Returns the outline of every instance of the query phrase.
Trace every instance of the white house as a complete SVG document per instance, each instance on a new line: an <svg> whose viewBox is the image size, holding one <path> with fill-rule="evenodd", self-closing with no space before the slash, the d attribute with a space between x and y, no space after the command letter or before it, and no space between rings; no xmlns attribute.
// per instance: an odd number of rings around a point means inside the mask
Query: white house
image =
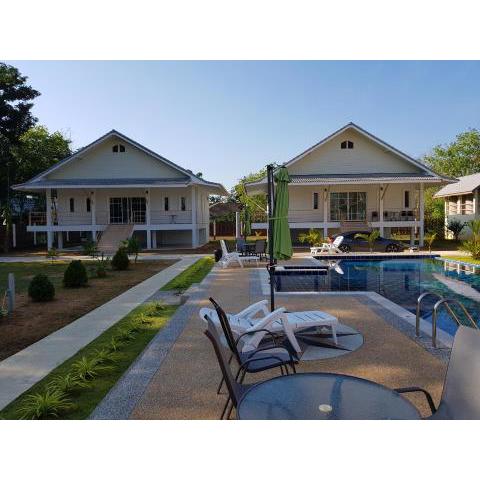
<svg viewBox="0 0 480 480"><path fill-rule="evenodd" d="M291 178L289 189L289 223L294 241L299 232L311 228L322 229L324 236L342 231L368 227L379 228L381 235L388 237L395 231L409 232L412 239L418 234L419 243L423 246L424 228L424 188L430 185L455 181L437 174L421 163L376 137L353 123L349 123L307 150L285 163ZM264 178L246 185L248 193L266 192L267 182ZM268 228L264 219L251 224L253 229Z"/></svg>
<svg viewBox="0 0 480 480"><path fill-rule="evenodd" d="M103 235L113 245L134 233L147 249L169 246L178 247L196 247L208 242L209 216L209 194L226 195L226 189L220 184L207 181L199 177L116 131L112 130L92 143L23 184L13 186L19 190L46 194L46 211L31 213L28 232L46 232L48 247L52 248L55 238L59 249L63 247L64 236L77 235L81 232L96 240Z"/></svg>
<svg viewBox="0 0 480 480"><path fill-rule="evenodd" d="M455 220L464 223L480 218L479 211L479 206L480 173L466 176L458 177L458 182L447 185L438 191L435 196L437 198L443 198L445 202L445 233L448 238L453 238L452 232L447 229L447 226L450 221ZM466 226L461 233L460 238L466 238L469 234L469 230Z"/></svg>

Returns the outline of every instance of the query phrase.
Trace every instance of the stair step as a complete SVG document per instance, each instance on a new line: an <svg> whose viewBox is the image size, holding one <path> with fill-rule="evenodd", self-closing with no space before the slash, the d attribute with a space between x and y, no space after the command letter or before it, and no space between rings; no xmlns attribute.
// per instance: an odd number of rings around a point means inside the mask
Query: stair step
<svg viewBox="0 0 480 480"><path fill-rule="evenodd" d="M120 225L108 225L106 229L104 230L98 243L98 251L105 254L112 253L116 252L120 246L123 241L130 238L133 234L134 224L122 224Z"/></svg>

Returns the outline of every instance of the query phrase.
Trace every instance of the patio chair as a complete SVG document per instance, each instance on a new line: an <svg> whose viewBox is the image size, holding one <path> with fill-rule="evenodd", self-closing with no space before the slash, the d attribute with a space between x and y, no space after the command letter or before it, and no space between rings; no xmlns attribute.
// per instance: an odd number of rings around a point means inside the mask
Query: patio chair
<svg viewBox="0 0 480 480"><path fill-rule="evenodd" d="M437 419L442 420L450 419L455 420L467 420L480 419L480 331L467 326L460 326L456 333L448 365L440 402L438 408L436 408L430 393L422 388L416 387L399 388L394 390L400 393L419 392L424 394L431 410L432 415L426 418L433 420Z"/></svg>
<svg viewBox="0 0 480 480"><path fill-rule="evenodd" d="M266 241L264 240L256 240L255 243L255 254L259 256L260 260L263 258L266 258Z"/></svg>
<svg viewBox="0 0 480 480"><path fill-rule="evenodd" d="M292 368L293 373L296 373L294 356L285 348L276 346L275 339L272 334L272 343L263 347L257 349L246 354L239 351L237 347L240 337L235 339L229 325L228 318L221 316L221 326L231 355L226 364L230 365L233 358L235 358L239 366L235 379L241 385L247 373L256 373L279 368L281 375L289 374L288 365ZM205 315L209 331L210 327L209 321L213 326L218 339L218 332L209 315ZM223 376L217 389L217 394L220 393L223 381L226 381L225 374L222 370ZM225 406L224 411L225 413L230 397ZM220 339L218 344L221 345Z"/></svg>
<svg viewBox="0 0 480 480"><path fill-rule="evenodd" d="M318 255L323 253L332 254L343 254L339 247L343 241L344 237L342 235L338 235L332 243L323 242L321 246L317 247L311 247L310 251L312 255Z"/></svg>
<svg viewBox="0 0 480 480"><path fill-rule="evenodd" d="M336 330L338 323L338 319L323 311L287 312L282 306L271 313L268 309L268 300L262 300L252 305L235 315L227 314L214 299L209 298L216 310L205 308L200 309L200 316L202 320L206 314L219 325L222 316L228 319L229 326L236 335L242 337L241 352L247 352L257 349L267 333L275 335L285 335L298 356L303 352L295 336L295 331L324 327L330 329L335 344L338 345ZM260 314L262 316L254 318Z"/></svg>
<svg viewBox="0 0 480 480"><path fill-rule="evenodd" d="M226 245L224 240L222 239L220 243L222 251L222 256L221 260L223 268L225 268L233 262L239 262L240 267L244 268L243 261L248 261L254 260L258 263L259 257L254 255L245 256L241 256L239 252L228 252Z"/></svg>

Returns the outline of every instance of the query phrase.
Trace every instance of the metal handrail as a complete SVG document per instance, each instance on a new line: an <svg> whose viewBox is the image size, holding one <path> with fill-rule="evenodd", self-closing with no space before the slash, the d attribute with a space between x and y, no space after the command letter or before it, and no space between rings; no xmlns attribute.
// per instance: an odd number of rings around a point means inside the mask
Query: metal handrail
<svg viewBox="0 0 480 480"><path fill-rule="evenodd" d="M457 325L461 326L462 324L459 319L450 306L450 304L454 304L460 307L470 323L473 328L478 329L478 326L463 304L457 300L453 299L443 298L437 302L434 306L432 316L432 347L437 348L436 338L437 326L437 321L438 309L443 305L454 320L456 321Z"/></svg>
<svg viewBox="0 0 480 480"><path fill-rule="evenodd" d="M444 297L439 294L433 292L427 291L423 293L417 298L416 317L416 336L419 337L420 335L420 308L422 300L428 296L435 296L439 298L439 299L443 299Z"/></svg>

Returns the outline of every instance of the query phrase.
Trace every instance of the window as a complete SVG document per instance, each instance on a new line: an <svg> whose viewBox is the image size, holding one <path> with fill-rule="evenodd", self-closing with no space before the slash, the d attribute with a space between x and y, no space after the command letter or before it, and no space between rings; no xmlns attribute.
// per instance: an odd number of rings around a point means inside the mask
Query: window
<svg viewBox="0 0 480 480"><path fill-rule="evenodd" d="M354 143L351 141L344 141L342 142L341 143L341 149L353 149L354 147Z"/></svg>
<svg viewBox="0 0 480 480"><path fill-rule="evenodd" d="M459 213L463 215L469 215L474 213L473 203L474 199L473 198L473 194L468 194L470 195L465 195L461 196L460 212Z"/></svg>
<svg viewBox="0 0 480 480"><path fill-rule="evenodd" d="M74 198L70 198L69 203L70 212L73 213L74 211Z"/></svg>
<svg viewBox="0 0 480 480"><path fill-rule="evenodd" d="M458 210L458 201L457 203L458 197L456 196L450 196L452 197L448 197L448 214L455 214L460 213L456 210Z"/></svg>
<svg viewBox="0 0 480 480"><path fill-rule="evenodd" d="M165 211L169 211L169 197L164 197L164 209Z"/></svg>
<svg viewBox="0 0 480 480"><path fill-rule="evenodd" d="M318 193L316 192L314 193L313 194L313 209L318 209Z"/></svg>
<svg viewBox="0 0 480 480"><path fill-rule="evenodd" d="M333 221L346 221L366 220L366 192L332 192L330 195L330 219Z"/></svg>
<svg viewBox="0 0 480 480"><path fill-rule="evenodd" d="M406 209L410 208L410 191L406 190L404 192L404 208Z"/></svg>
<svg viewBox="0 0 480 480"><path fill-rule="evenodd" d="M181 197L180 206L181 211L185 211L186 209L186 197Z"/></svg>
<svg viewBox="0 0 480 480"><path fill-rule="evenodd" d="M120 144L117 144L112 147L112 149L113 153L117 153L119 152L124 153L126 150L124 145Z"/></svg>
<svg viewBox="0 0 480 480"><path fill-rule="evenodd" d="M86 208L87 212L91 212L91 200L92 199L88 198L86 200Z"/></svg>

